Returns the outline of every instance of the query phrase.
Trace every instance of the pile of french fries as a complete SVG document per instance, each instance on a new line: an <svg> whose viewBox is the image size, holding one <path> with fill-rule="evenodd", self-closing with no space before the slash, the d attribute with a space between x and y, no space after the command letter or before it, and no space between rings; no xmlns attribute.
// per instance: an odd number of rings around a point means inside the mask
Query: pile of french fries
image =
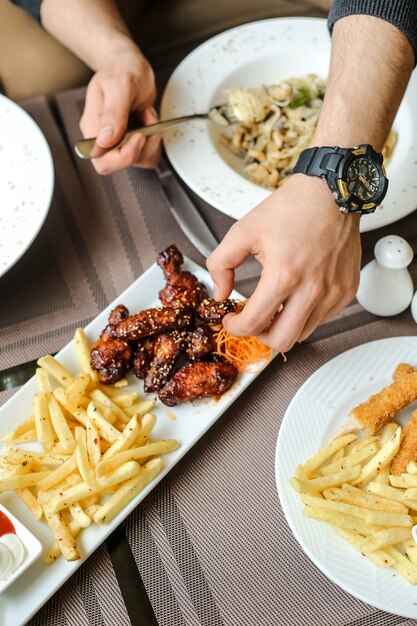
<svg viewBox="0 0 417 626"><path fill-rule="evenodd" d="M404 473L395 476L390 473L391 462L400 447L401 428L398 424L391 422L384 426L379 435L360 439L357 434L349 433L333 439L303 464L298 466L290 483L299 494L305 507L303 513L307 517L329 524L334 530L357 550L376 564L386 568L391 567L412 584L417 584L417 548L411 533L413 525L417 523L417 462L409 461Z"/></svg>
<svg viewBox="0 0 417 626"><path fill-rule="evenodd" d="M33 414L3 439L6 449L0 459L0 493L13 489L39 521L45 519L56 539L44 560L50 565L62 554L69 562L81 558L75 537L92 523L104 524L109 522L162 471L163 463L159 455L178 449L178 443L174 440L152 441L151 434L157 418L150 413L156 400L139 400L137 392L123 390L127 380L120 381L111 386L101 385L90 366L90 347L83 329L76 329L74 344L82 371L76 377L50 355L39 358L36 374L38 390L33 400ZM34 441L38 442L37 450L29 450L16 444L27 444Z"/></svg>

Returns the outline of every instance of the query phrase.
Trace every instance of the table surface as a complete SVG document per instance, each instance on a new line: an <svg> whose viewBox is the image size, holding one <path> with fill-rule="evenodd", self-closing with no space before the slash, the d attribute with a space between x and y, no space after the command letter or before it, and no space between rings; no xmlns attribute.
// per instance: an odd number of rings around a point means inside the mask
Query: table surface
<svg viewBox="0 0 417 626"><path fill-rule="evenodd" d="M348 347L389 335L414 335L415 327L409 311L393 319L380 319L363 311L355 301L339 317L318 328L312 337L295 351L284 368L278 361L270 366L236 403L146 500L32 620L32 624L110 624L142 626L188 624L346 624L362 626L417 623L381 612L352 598L326 579L303 555L285 523L275 490L273 457L278 427L293 393L317 367ZM75 327L86 323L154 261L155 253L175 240L186 254L201 264L205 261L184 237L169 214L155 174L132 169L104 178L95 174L90 164L75 161L71 147L78 135L78 120L85 92L76 90L58 95L49 101L42 97L23 104L45 133L53 154L57 178L53 204L44 229L28 253L0 282L1 293L11 296L0 303L0 404L34 373L37 357L47 352L54 353L69 341ZM395 225L363 235L364 263L370 258L376 240L387 234L401 234L417 249L417 220L414 213ZM265 464L249 473L242 456L248 436L258 438L265 454ZM232 222L188 192L219 239ZM249 295L258 278L258 265L251 261L238 274L237 289ZM298 603L293 600L307 583L314 589ZM280 535L286 542L288 557L279 554ZM287 577L277 571L276 561L282 558ZM262 415L261 426L254 424L253 415ZM254 578L244 577L249 565ZM339 618L334 617L332 603L337 606ZM414 261L411 268L415 279L417 267ZM100 585L107 585L105 594L99 591ZM261 530L255 535L252 530L255 525ZM221 486L228 479L230 488ZM260 588L253 580L260 578Z"/></svg>

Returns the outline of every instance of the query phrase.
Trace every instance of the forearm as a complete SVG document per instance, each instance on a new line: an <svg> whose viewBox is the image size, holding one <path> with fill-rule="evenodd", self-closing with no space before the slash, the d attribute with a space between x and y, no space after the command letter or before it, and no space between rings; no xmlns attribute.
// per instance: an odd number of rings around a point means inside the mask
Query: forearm
<svg viewBox="0 0 417 626"><path fill-rule="evenodd" d="M139 50L135 45L114 1L110 0L43 0L41 7L41 19L43 27L52 35L95 71L99 69L105 59L110 55L116 54L127 49Z"/></svg>
<svg viewBox="0 0 417 626"><path fill-rule="evenodd" d="M365 15L352 15L339 20L333 27L331 62L326 93L319 121L312 145L337 145L345 147L368 143L380 150L383 146L401 101L414 65L414 51L408 39L393 25L381 19Z"/></svg>

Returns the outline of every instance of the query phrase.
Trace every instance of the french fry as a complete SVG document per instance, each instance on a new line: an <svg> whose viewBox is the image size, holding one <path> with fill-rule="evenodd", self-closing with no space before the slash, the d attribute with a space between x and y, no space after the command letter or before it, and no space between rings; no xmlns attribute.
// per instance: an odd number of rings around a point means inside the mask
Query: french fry
<svg viewBox="0 0 417 626"><path fill-rule="evenodd" d="M399 573L409 582L412 584L417 584L417 566L413 563L398 550L393 547L394 546L390 546L385 549L388 554L396 560L391 566Z"/></svg>
<svg viewBox="0 0 417 626"><path fill-rule="evenodd" d="M62 410L55 397L51 396L48 406L51 423L61 445L64 454L71 454L75 448L75 439L68 425Z"/></svg>
<svg viewBox="0 0 417 626"><path fill-rule="evenodd" d="M306 505L315 508L322 508L326 510L336 511L336 512L353 516L362 519L368 523L380 526L398 526L411 527L413 523L410 515L401 513L370 510L359 506L328 500L315 496L307 494L301 494L301 501Z"/></svg>
<svg viewBox="0 0 417 626"><path fill-rule="evenodd" d="M44 563L48 565L56 561L62 554L59 546L56 540L49 550L44 559ZM73 519L68 523L68 528L70 533L75 539L78 535L82 529L77 520ZM85 512L89 517L91 519L97 509L97 505L91 505L90 507L86 508Z"/></svg>
<svg viewBox="0 0 417 626"><path fill-rule="evenodd" d="M6 461L15 464L21 463L25 461L41 463L48 465L60 465L69 459L69 455L52 454L35 451L30 451L10 446L6 451L3 457Z"/></svg>
<svg viewBox="0 0 417 626"><path fill-rule="evenodd" d="M117 388L122 388L128 386L128 382L126 378L122 378L120 379L114 383L114 387Z"/></svg>
<svg viewBox="0 0 417 626"><path fill-rule="evenodd" d="M136 402L138 398L137 392L133 391L130 392L111 389L107 390L100 388L115 404L124 409L124 408L132 406Z"/></svg>
<svg viewBox="0 0 417 626"><path fill-rule="evenodd" d="M44 507L44 512L46 520L51 529L59 547L61 552L67 561L74 561L80 559L80 554L77 548L75 540L68 526L65 522L61 513L50 513Z"/></svg>
<svg viewBox="0 0 417 626"><path fill-rule="evenodd" d="M87 528L91 523L91 519L85 512L82 508L79 503L74 503L69 506L69 510L73 518L73 519L77 521L81 528Z"/></svg>
<svg viewBox="0 0 417 626"><path fill-rule="evenodd" d="M62 386L67 387L74 381L74 378L66 368L53 357L51 355L47 355L42 357L37 361L38 365L47 371L55 380L59 382Z"/></svg>
<svg viewBox="0 0 417 626"><path fill-rule="evenodd" d="M42 368L37 368L36 371L36 378L39 391L44 392L51 392L52 388L48 374L46 370Z"/></svg>
<svg viewBox="0 0 417 626"><path fill-rule="evenodd" d="M89 403L87 410L87 415L93 424L98 430L103 438L110 443L113 443L118 440L122 438L122 434L107 421L98 407L93 401Z"/></svg>
<svg viewBox="0 0 417 626"><path fill-rule="evenodd" d="M398 501L402 503L409 508L413 509L417 509L417 499L410 498L407 494L407 492L388 485L383 485L374 482L370 482L367 488L368 492L388 499Z"/></svg>
<svg viewBox="0 0 417 626"><path fill-rule="evenodd" d="M345 447L353 441L357 439L357 434L349 433L340 437L333 439L324 446L305 463L303 465L305 472L309 476L332 455L340 449Z"/></svg>
<svg viewBox="0 0 417 626"><path fill-rule="evenodd" d="M411 536L410 538L403 542L403 547L408 557L413 564L417 566L417 546Z"/></svg>
<svg viewBox="0 0 417 626"><path fill-rule="evenodd" d="M133 403L132 405L124 409L125 413L130 417L136 414L142 417L146 414L150 413L154 407L156 400L152 399Z"/></svg>
<svg viewBox="0 0 417 626"><path fill-rule="evenodd" d="M347 469L361 463L371 456L375 455L379 448L375 443L371 443L367 446L363 447L355 452L322 468L320 469L320 473L324 476L335 473L344 469Z"/></svg>
<svg viewBox="0 0 417 626"><path fill-rule="evenodd" d="M90 348L89 343L84 330L81 328L77 328L74 335L74 345L81 368L82 372L92 375L93 371L90 364Z"/></svg>
<svg viewBox="0 0 417 626"><path fill-rule="evenodd" d="M126 426L122 433L122 436L112 444L108 450L102 455L102 460L107 459L122 451L126 450L136 444L137 446L145 444L156 422L155 416L149 414L144 416L143 420L140 420L139 415L134 415Z"/></svg>
<svg viewBox="0 0 417 626"><path fill-rule="evenodd" d="M417 474L417 462L413 461L410 461L407 465L406 470L408 474Z"/></svg>
<svg viewBox="0 0 417 626"><path fill-rule="evenodd" d="M373 552L376 550L385 548L405 541L411 537L411 528L392 527L392 528L383 529L363 539L359 544L358 548L364 552Z"/></svg>
<svg viewBox="0 0 417 626"><path fill-rule="evenodd" d="M47 471L42 471L40 472L31 472L27 474L16 476L3 478L3 473L0 474L0 493L10 490L22 489L22 488L35 486L38 482L50 473Z"/></svg>
<svg viewBox="0 0 417 626"><path fill-rule="evenodd" d="M115 494L111 496L107 502L100 507L94 515L94 521L101 524L108 523L139 493L144 489L146 485L150 482L161 472L163 466L161 458L157 458L151 460L141 468L139 475L132 478L122 485Z"/></svg>
<svg viewBox="0 0 417 626"><path fill-rule="evenodd" d="M88 457L90 465L94 467L100 462L101 458L101 454L100 437L98 431L93 424L89 421L87 425L87 432L86 430L87 438L87 445Z"/></svg>
<svg viewBox="0 0 417 626"><path fill-rule="evenodd" d="M352 530L367 535L371 534L379 528L359 518L343 513L308 506L303 511L303 515L326 523L334 527L336 526L343 529Z"/></svg>
<svg viewBox="0 0 417 626"><path fill-rule="evenodd" d="M37 486L42 491L46 491L60 483L76 470L78 466L77 461L76 455L74 454L70 457L55 470L49 473L44 479L39 482Z"/></svg>
<svg viewBox="0 0 417 626"><path fill-rule="evenodd" d="M23 443L27 443L32 442L37 440L37 432L35 428L33 428L20 435L16 437L12 437L6 441L9 441L14 444Z"/></svg>
<svg viewBox="0 0 417 626"><path fill-rule="evenodd" d="M103 405L109 409L114 416L114 422L117 418L124 423L127 424L130 418L125 411L114 402L104 393L99 389L95 389L90 393L90 397L95 401L96 406Z"/></svg>
<svg viewBox="0 0 417 626"><path fill-rule="evenodd" d="M369 445L369 444L377 442L380 438L376 436L370 436L355 442L355 443L350 446L346 448L346 456L350 456L350 455L354 454L363 448Z"/></svg>
<svg viewBox="0 0 417 626"><path fill-rule="evenodd" d="M119 467L113 472L111 476L106 476L98 479L91 485L85 482L80 483L67 489L61 494L52 497L45 506L49 512L54 513L68 507L68 506L89 496L100 492L112 486L136 476L142 469L140 465L134 461L130 461Z"/></svg>
<svg viewBox="0 0 417 626"><path fill-rule="evenodd" d="M16 493L19 497L24 503L38 521L42 519L43 515L43 510L42 508L36 499L30 488L24 488L20 489L16 489Z"/></svg>
<svg viewBox="0 0 417 626"><path fill-rule="evenodd" d="M33 430L35 426L35 419L33 415L25 420L13 431L4 436L2 439L5 442L11 442L25 434L29 431Z"/></svg>
<svg viewBox="0 0 417 626"><path fill-rule="evenodd" d="M293 477L290 482L294 489L299 493L316 493L341 484L345 482L354 481L361 474L361 466L359 465L354 466L354 467L326 476L308 480L300 479Z"/></svg>
<svg viewBox="0 0 417 626"><path fill-rule="evenodd" d="M393 458L398 451L400 443L401 433L401 427L398 427L393 435L388 440L379 451L362 469L358 478L351 482L360 487L365 485L368 482L372 480L383 467L390 463Z"/></svg>
<svg viewBox="0 0 417 626"><path fill-rule="evenodd" d="M344 502L348 504L352 504L373 510L378 510L392 512L408 513L408 507L397 501L393 501L378 497L354 487L349 484L344 483L341 488L334 488L323 491L323 494L326 499Z"/></svg>
<svg viewBox="0 0 417 626"><path fill-rule="evenodd" d="M42 506L48 503L52 498L68 489L76 484L80 484L82 481L80 474L71 474L55 485L49 489L45 491L38 491L38 501Z"/></svg>
<svg viewBox="0 0 417 626"><path fill-rule="evenodd" d="M390 467L388 463L386 466L381 469L373 479L374 482L377 482L382 484L389 485L390 483L389 479L390 473Z"/></svg>
<svg viewBox="0 0 417 626"><path fill-rule="evenodd" d="M40 443L41 443L45 450L51 450L54 444L54 437L48 407L49 394L45 392L38 392L34 397L33 406L37 436Z"/></svg>
<svg viewBox="0 0 417 626"><path fill-rule="evenodd" d="M77 427L75 430L76 449L75 451L77 462L79 472L84 481L89 484L92 484L94 480L94 475L90 467L88 457L87 449L86 430L81 427Z"/></svg>
<svg viewBox="0 0 417 626"><path fill-rule="evenodd" d="M390 474L389 479L390 484L394 487L398 487L402 489L409 489L412 487L417 487L417 475L413 474L400 474L399 476L395 476L392 474Z"/></svg>
<svg viewBox="0 0 417 626"><path fill-rule="evenodd" d="M163 454L178 449L179 445L176 440L162 440L153 442L137 448L127 450L114 455L107 459L100 462L96 468L97 476L100 477L105 475L112 471L117 467L130 460L146 459L152 456Z"/></svg>
<svg viewBox="0 0 417 626"><path fill-rule="evenodd" d="M392 566L395 561L395 559L389 555L383 550L377 550L373 552L364 552L358 548L358 543L362 540L362 536L360 534L340 528L334 527L335 531L348 542L356 549L358 550L378 566L387 568Z"/></svg>

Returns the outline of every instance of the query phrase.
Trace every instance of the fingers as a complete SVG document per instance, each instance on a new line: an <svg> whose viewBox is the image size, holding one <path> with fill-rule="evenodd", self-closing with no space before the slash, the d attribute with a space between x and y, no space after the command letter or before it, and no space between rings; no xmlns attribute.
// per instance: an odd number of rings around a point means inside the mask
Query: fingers
<svg viewBox="0 0 417 626"><path fill-rule="evenodd" d="M254 292L240 313L226 316L223 321L223 324L230 333L236 336L245 336L258 335L270 327L273 318L282 303L289 296L288 286L283 284L278 287L275 275L264 270L261 275L259 282Z"/></svg>
<svg viewBox="0 0 417 626"><path fill-rule="evenodd" d="M207 258L206 265L214 283L213 293L215 298L219 300L227 298L230 294L233 288L234 282L234 270L252 253L242 237L236 236L235 224L228 232L214 252Z"/></svg>
<svg viewBox="0 0 417 626"><path fill-rule="evenodd" d="M100 129L100 114L103 107L104 100L104 96L101 88L93 78L90 82L87 88L85 104L83 114L80 121L80 128L85 138L97 137Z"/></svg>
<svg viewBox="0 0 417 626"><path fill-rule="evenodd" d="M161 152L161 143L162 135L154 135L147 138L139 155L138 159L134 164L135 166L143 168L152 168L156 167L159 161ZM158 122L158 117L156 112L153 108L149 107L143 111L142 119L145 126Z"/></svg>
<svg viewBox="0 0 417 626"><path fill-rule="evenodd" d="M101 147L110 147L116 144L121 139L127 128L132 97L129 90L121 89L119 84L114 81L108 80L103 87L104 97L103 107L100 113L99 131L97 137L97 144Z"/></svg>
<svg viewBox="0 0 417 626"><path fill-rule="evenodd" d="M258 335L259 339L276 351L285 353L290 350L299 339L300 335L304 328L307 320L315 309L316 301L307 300L304 293L297 291L294 295L290 296L284 304L283 310L279 313L268 329Z"/></svg>

